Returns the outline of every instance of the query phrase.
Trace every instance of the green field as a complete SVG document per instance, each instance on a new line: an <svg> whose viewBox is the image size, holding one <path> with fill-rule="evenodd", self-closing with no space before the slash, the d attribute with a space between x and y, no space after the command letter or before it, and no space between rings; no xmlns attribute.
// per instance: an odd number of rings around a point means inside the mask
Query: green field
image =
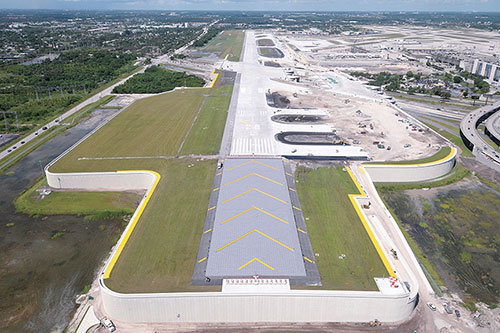
<svg viewBox="0 0 500 333"><path fill-rule="evenodd" d="M347 194L357 194L358 190L347 172L342 171L342 167L322 167L314 170L299 166L296 172L297 190L306 222L309 235L314 253L320 254L315 258L319 271L323 289L377 290L374 277L389 276L380 258L354 208ZM345 259L338 259L341 254L346 254Z"/></svg>
<svg viewBox="0 0 500 333"><path fill-rule="evenodd" d="M204 52L209 52L217 54L220 58L224 58L229 54L228 60L233 61L239 61L243 45L244 37L244 31L236 30L228 30L224 31L215 38L210 41L209 44L201 49Z"/></svg>
<svg viewBox="0 0 500 333"><path fill-rule="evenodd" d="M225 95L221 96L208 97L203 109L194 125L181 150L181 155L195 154L210 155L217 153L219 150L228 112L232 91L232 86L224 86L216 90L213 94Z"/></svg>
<svg viewBox="0 0 500 333"><path fill-rule="evenodd" d="M124 215L133 213L139 203L141 197L137 193L117 192L76 192L71 191L53 192L41 200L39 194L35 191L42 185L43 179L19 196L14 202L17 211L32 215L49 215L66 214L89 215L98 215L110 213L118 213Z"/></svg>
<svg viewBox="0 0 500 333"><path fill-rule="evenodd" d="M443 147L441 147L441 148L438 152L431 156L415 160L396 161L384 162L368 162L364 164L370 165L385 164L404 165L419 164L433 162L437 161L444 158L450 154L451 150L451 148L447 146Z"/></svg>
<svg viewBox="0 0 500 333"><path fill-rule="evenodd" d="M218 151L233 86L217 87L209 89L187 89L164 94L137 101L52 166L50 171L57 172L112 171L121 170L152 170L161 174L161 179L152 197L106 282L112 289L122 292L157 292L203 290L215 290L221 288L191 287L190 283L200 239L217 161L213 160L198 161L192 158L173 159L187 134L182 153L187 154ZM133 159L82 160L78 157L138 157ZM205 99L205 103L189 135L188 131ZM209 138L203 130L207 126L215 138Z"/></svg>

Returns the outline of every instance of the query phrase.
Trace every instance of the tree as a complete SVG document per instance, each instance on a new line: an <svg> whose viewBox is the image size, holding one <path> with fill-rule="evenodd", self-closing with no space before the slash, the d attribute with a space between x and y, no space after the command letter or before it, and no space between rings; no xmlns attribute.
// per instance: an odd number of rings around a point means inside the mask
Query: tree
<svg viewBox="0 0 500 333"><path fill-rule="evenodd" d="M453 77L453 82L457 84L461 83L463 80L461 76L456 75L456 76Z"/></svg>

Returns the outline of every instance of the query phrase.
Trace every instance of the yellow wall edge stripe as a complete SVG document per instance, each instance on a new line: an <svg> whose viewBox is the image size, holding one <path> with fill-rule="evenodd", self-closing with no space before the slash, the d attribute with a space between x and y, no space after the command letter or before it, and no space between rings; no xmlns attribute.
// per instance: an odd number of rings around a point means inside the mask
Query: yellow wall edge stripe
<svg viewBox="0 0 500 333"><path fill-rule="evenodd" d="M363 164L363 167L377 167L381 166L402 167L410 167L425 166L437 164L448 160L452 158L456 153L456 148L452 147L450 147L451 149L449 154L445 157L439 160L431 162L412 164L389 164L391 163L385 164Z"/></svg>
<svg viewBox="0 0 500 333"><path fill-rule="evenodd" d="M156 179L153 185L149 191L145 200L143 200L141 205L138 209L136 214L131 222L130 226L123 238L109 263L107 266L103 276L103 280L109 278L110 274L120 255L135 227L138 221L150 199L161 177L159 173L153 171L147 170L125 170L123 171L116 171L119 173L131 173L146 172L155 175Z"/></svg>
<svg viewBox="0 0 500 333"><path fill-rule="evenodd" d="M356 197L365 197L365 192L361 188L359 184L352 173L349 167L346 167L346 169L357 188L360 194L348 194L349 198L365 229L368 234L370 239L375 247L386 269L391 277L396 277L395 273L382 250L374 235L367 222L358 205L355 200Z"/></svg>

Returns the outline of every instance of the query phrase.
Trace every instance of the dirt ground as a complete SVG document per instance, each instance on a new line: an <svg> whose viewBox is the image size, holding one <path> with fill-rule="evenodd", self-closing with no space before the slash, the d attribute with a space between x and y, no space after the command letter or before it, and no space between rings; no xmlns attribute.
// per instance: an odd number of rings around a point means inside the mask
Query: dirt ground
<svg viewBox="0 0 500 333"><path fill-rule="evenodd" d="M402 113L384 103L353 98L340 97L334 94L323 94L313 89L299 93L294 97L293 92L278 91L279 95L286 96L290 101L289 108L316 108L329 110L330 118L326 122L334 127L337 135L345 139L350 143L358 142L370 155L373 160L383 161L417 159L431 155L438 151L441 145L445 144L445 140L433 133L416 124L411 118L408 118ZM378 148L374 142L382 143L385 147L384 149ZM417 127L414 131L412 125L416 125ZM388 145L392 148L387 150Z"/></svg>

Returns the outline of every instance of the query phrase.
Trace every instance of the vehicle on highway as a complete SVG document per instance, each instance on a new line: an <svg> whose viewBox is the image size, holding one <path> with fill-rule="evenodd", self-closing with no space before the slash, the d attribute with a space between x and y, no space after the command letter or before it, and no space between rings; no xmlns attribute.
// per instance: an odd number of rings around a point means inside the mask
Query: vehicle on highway
<svg viewBox="0 0 500 333"><path fill-rule="evenodd" d="M25 141L21 141L20 144L25 144Z"/></svg>
<svg viewBox="0 0 500 333"><path fill-rule="evenodd" d="M406 144L405 143L404 148L408 148L411 147L411 144Z"/></svg>
<svg viewBox="0 0 500 333"><path fill-rule="evenodd" d="M38 135L38 132L33 133L36 135Z"/></svg>
<svg viewBox="0 0 500 333"><path fill-rule="evenodd" d="M18 146L13 146L12 149L16 149L17 147Z"/></svg>
<svg viewBox="0 0 500 333"><path fill-rule="evenodd" d="M435 305L429 302L428 304L427 302L427 306L433 311L436 311L437 309Z"/></svg>
<svg viewBox="0 0 500 333"><path fill-rule="evenodd" d="M8 149L7 152L9 153L13 150L10 149Z"/></svg>
<svg viewBox="0 0 500 333"><path fill-rule="evenodd" d="M461 314L459 310L457 309L456 308L455 313L456 317L459 318L461 317Z"/></svg>
<svg viewBox="0 0 500 333"><path fill-rule="evenodd" d="M43 130L47 130L47 126L45 126L41 129Z"/></svg>

